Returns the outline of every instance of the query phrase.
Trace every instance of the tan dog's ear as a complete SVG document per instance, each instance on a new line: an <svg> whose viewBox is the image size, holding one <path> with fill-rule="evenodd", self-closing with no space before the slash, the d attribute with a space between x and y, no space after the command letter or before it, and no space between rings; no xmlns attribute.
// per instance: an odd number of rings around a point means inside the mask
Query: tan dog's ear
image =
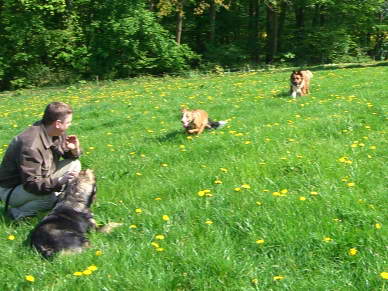
<svg viewBox="0 0 388 291"><path fill-rule="evenodd" d="M180 110L182 111L180 112L184 113L188 111L186 108L184 108Z"/></svg>

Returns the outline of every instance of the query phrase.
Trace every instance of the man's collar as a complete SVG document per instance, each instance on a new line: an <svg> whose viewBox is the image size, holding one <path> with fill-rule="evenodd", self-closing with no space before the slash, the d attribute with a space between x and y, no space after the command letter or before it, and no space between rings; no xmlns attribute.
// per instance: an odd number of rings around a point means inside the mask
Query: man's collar
<svg viewBox="0 0 388 291"><path fill-rule="evenodd" d="M53 138L48 135L47 130L42 121L40 121L36 124L39 125L41 128L40 137L41 137L43 144L47 150L48 149L52 146L55 144L54 143Z"/></svg>

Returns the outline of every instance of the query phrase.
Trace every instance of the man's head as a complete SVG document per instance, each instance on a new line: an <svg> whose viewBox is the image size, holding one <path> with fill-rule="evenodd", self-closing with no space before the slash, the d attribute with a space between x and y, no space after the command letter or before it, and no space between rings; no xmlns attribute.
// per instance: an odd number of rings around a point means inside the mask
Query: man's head
<svg viewBox="0 0 388 291"><path fill-rule="evenodd" d="M46 108L42 119L42 123L48 128L48 132L50 136L57 136L61 135L68 129L71 124L72 120L72 115L73 111L70 105L62 102L53 102L48 104Z"/></svg>

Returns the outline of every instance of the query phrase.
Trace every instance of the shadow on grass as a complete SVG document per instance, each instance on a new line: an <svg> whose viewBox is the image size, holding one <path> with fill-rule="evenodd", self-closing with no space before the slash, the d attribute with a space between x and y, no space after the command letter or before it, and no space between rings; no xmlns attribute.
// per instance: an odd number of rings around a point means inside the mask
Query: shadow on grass
<svg viewBox="0 0 388 291"><path fill-rule="evenodd" d="M186 134L181 130L176 130L172 131L163 136L157 137L156 139L157 141L162 143L167 142L171 142L175 141L179 139L179 140Z"/></svg>

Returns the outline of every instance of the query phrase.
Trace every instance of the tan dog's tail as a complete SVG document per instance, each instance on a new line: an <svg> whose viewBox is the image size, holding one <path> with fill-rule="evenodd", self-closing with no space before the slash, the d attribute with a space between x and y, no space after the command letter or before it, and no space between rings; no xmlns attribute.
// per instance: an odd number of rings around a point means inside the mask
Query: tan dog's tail
<svg viewBox="0 0 388 291"><path fill-rule="evenodd" d="M210 118L208 124L211 129L219 129L223 127L227 124L227 121L212 121Z"/></svg>
<svg viewBox="0 0 388 291"><path fill-rule="evenodd" d="M313 74L310 70L306 70L305 73L308 78L311 79L313 78Z"/></svg>

